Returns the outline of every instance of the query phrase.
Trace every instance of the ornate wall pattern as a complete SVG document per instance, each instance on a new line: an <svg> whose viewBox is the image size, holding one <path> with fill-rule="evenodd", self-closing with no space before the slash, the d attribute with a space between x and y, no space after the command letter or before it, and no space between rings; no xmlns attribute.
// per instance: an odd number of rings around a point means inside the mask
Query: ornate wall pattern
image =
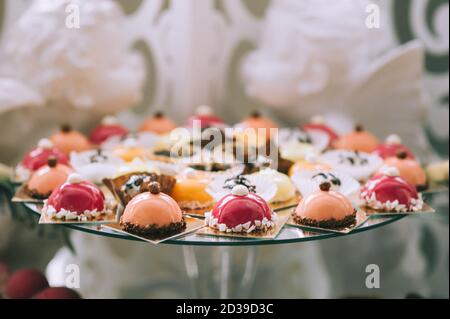
<svg viewBox="0 0 450 319"><path fill-rule="evenodd" d="M127 26L130 30L129 35L129 43L142 53L147 63L148 74L142 103L133 108L136 121L144 114L149 113L161 108L173 113L180 120L187 116L195 105L207 102L219 106L218 112L226 115L231 122L235 120L259 103L246 96L239 74L240 61L257 43L261 20L271 0L215 0L207 1L151 0L118 0L127 15ZM426 49L425 67L427 72L426 83L434 107L427 128L428 137L441 155L448 156L449 111L448 104L449 67L448 62L448 0L378 0L387 7L389 14L388 20L392 27L393 44L404 43L416 38L421 40ZM31 0L0 0L0 33L24 10ZM230 104L240 111L229 109Z"/></svg>

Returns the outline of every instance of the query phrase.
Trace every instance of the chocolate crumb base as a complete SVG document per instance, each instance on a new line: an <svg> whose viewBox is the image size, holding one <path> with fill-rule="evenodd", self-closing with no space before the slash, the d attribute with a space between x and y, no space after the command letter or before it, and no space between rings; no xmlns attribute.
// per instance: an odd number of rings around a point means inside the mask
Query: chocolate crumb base
<svg viewBox="0 0 450 319"><path fill-rule="evenodd" d="M123 230L130 233L140 236L155 240L169 237L176 234L180 233L186 229L186 222L184 216L180 222L172 223L167 226L161 227L156 226L155 224L149 225L145 227L133 224L128 222L124 222L120 221L120 226L121 224Z"/></svg>
<svg viewBox="0 0 450 319"><path fill-rule="evenodd" d="M37 190L32 189L32 190L25 186L24 188L24 192L29 196L35 199L42 200L46 199L51 196L52 191L49 192L45 194L41 194L36 191Z"/></svg>
<svg viewBox="0 0 450 319"><path fill-rule="evenodd" d="M322 221L319 221L307 218L303 218L297 215L293 214L293 219L296 224L312 227L328 229L337 229L337 230L346 228L354 226L356 223L356 209L353 214L347 216L343 219L339 220L334 219L334 218Z"/></svg>

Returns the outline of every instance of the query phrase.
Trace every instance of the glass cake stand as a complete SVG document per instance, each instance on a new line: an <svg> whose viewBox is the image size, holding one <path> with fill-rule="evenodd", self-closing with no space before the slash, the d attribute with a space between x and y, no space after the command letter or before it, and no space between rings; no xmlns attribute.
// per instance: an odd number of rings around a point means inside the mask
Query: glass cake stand
<svg viewBox="0 0 450 319"><path fill-rule="evenodd" d="M348 234L323 232L313 232L287 225L283 227L277 237L272 239L251 239L208 236L192 233L180 238L168 240L160 244L182 245L183 261L190 283L189 288L194 298L247 298L254 281L254 275L256 271L258 252L257 246L264 245L292 244L310 241L328 239L360 233L381 227L397 221L407 216L406 215L385 216L372 216L363 224ZM196 255L195 246L206 246L215 247L212 251L219 262L218 274L213 279L202 273L198 256ZM133 241L141 241L140 239L97 226L63 225L71 229L96 235ZM233 268L233 246L246 246L243 268L240 272ZM33 213L40 214L36 204L26 203L25 205ZM214 281L211 288L205 289L203 281L209 282ZM425 194L425 200L430 202L435 193Z"/></svg>

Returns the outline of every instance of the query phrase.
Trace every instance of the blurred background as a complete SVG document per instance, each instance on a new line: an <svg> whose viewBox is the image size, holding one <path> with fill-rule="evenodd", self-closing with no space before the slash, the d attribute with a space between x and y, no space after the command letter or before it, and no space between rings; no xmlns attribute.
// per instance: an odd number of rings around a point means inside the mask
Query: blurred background
<svg viewBox="0 0 450 319"><path fill-rule="evenodd" d="M51 227L35 227L35 219L20 206L9 203L12 188L7 179L7 169L21 159L25 151L69 119L72 125L86 132L106 114L115 114L132 129L146 116L162 110L181 124L201 104L210 104L216 113L230 123L236 122L256 108L286 126L296 126L317 114L324 114L343 132L356 122L361 122L382 138L395 132L427 162L448 158L449 114L448 103L448 0L361 1L303 0L123 0L119 1L17 0L0 0L0 160L3 178L0 187L0 258L13 268L30 267L46 270L50 281L61 284L65 264L75 263L81 266L81 294L86 297L216 297L216 273L218 253L214 248L194 248L189 252L173 246L152 247L148 245L101 238ZM411 292L426 297L448 297L448 192L434 199L438 214L431 217L412 217L369 233L319 242L257 248L258 266L246 296L271 298L344 297L353 295L402 298ZM200 291L192 286L184 265L177 264L175 255L194 253L201 264ZM376 291L365 288L365 266L374 262L382 271L382 287ZM67 4L80 5L80 28L67 28ZM248 250L243 247L230 249L238 279Z"/></svg>

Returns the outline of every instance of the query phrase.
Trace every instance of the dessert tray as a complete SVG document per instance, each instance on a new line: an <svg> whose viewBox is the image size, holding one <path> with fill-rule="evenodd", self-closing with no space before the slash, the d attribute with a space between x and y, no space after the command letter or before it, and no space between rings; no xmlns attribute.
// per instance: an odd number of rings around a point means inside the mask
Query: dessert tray
<svg viewBox="0 0 450 319"><path fill-rule="evenodd" d="M383 142L358 124L352 132L338 136L325 122L307 124L300 128L280 129L274 121L255 113L232 127L204 108L181 127L160 113L144 121L139 130L131 132L110 116L96 127L88 137L66 125L58 132L40 141L15 168L12 180L17 183L17 192L12 201L20 203L39 216L38 224L53 224L101 236L158 244L231 246L236 245L267 245L309 241L349 235L377 228L399 220L409 215L425 215L435 213L429 203L435 193L446 191L445 187L436 188L432 182L448 186L448 170L446 180L432 180L424 167L398 136L391 135Z"/></svg>

